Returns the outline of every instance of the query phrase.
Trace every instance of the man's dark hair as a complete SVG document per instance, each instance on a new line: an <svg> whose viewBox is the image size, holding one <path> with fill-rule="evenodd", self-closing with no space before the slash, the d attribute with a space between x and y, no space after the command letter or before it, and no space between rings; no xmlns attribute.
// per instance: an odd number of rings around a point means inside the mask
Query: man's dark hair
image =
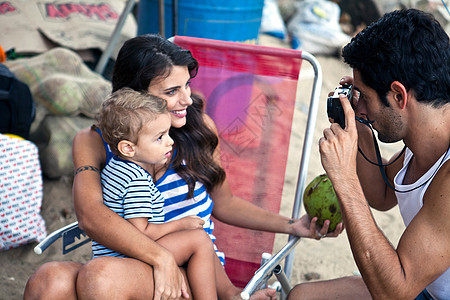
<svg viewBox="0 0 450 300"><path fill-rule="evenodd" d="M384 104L388 106L386 96L393 81L399 81L409 90L413 91L418 101L431 104L436 108L450 102L450 51L449 38L447 34L435 18L430 14L414 9L395 11L388 13L354 37L349 44L344 47L343 52L344 61L352 67L360 72L363 82L376 91Z"/></svg>

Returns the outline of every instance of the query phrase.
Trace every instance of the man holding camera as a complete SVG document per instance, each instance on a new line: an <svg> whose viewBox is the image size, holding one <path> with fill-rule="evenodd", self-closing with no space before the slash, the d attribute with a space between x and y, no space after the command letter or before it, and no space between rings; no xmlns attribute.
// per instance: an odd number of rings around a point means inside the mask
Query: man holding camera
<svg viewBox="0 0 450 300"><path fill-rule="evenodd" d="M325 129L319 143L322 164L333 184L339 199L346 229L354 257L362 276L355 276L323 281L299 284L291 292L288 299L397 299L450 299L450 82L450 48L448 35L432 16L417 10L410 9L389 13L357 35L343 50L343 60L353 68L353 79L347 76L341 80L340 84L352 84L352 93L337 94L345 116L343 127L336 123ZM369 206L379 210L388 210L398 203L406 228L395 249L379 229L372 216ZM371 129L377 130L379 141L388 143L403 140L406 149L389 161L381 160L375 135ZM336 116L331 113L330 118L336 122Z"/></svg>

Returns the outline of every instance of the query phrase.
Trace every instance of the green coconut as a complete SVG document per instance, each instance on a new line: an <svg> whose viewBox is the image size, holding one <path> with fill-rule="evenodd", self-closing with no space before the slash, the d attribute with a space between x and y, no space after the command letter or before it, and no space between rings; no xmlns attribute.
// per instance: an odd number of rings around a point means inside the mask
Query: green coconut
<svg viewBox="0 0 450 300"><path fill-rule="evenodd" d="M342 217L340 208L337 197L330 179L328 178L326 174L322 174L313 179L308 185L304 191L303 200L304 206L307 213L311 218L316 217L318 218L317 224L323 226L325 220L330 220L328 232L334 231L338 223L342 222Z"/></svg>

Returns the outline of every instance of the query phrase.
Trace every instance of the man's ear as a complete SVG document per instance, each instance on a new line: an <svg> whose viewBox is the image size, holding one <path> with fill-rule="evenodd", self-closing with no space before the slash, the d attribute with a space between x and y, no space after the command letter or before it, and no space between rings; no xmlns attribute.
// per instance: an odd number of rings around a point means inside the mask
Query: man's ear
<svg viewBox="0 0 450 300"><path fill-rule="evenodd" d="M406 106L408 99L408 93L404 85L398 81L395 81L391 83L391 92L393 93L393 97L399 108L404 109Z"/></svg>
<svg viewBox="0 0 450 300"><path fill-rule="evenodd" d="M117 148L120 154L124 156L124 157L131 158L135 155L135 144L127 140L122 140L118 143Z"/></svg>

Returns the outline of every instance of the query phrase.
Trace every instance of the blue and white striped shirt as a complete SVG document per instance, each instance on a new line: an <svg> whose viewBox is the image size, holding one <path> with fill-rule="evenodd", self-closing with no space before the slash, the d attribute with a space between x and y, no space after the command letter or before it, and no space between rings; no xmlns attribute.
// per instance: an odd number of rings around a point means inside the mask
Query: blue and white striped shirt
<svg viewBox="0 0 450 300"><path fill-rule="evenodd" d="M170 166L160 179L155 182L157 188L164 198L164 205L163 209L164 219L165 222L180 219L187 216L198 216L205 221L203 227L214 243L216 238L213 234L214 224L211 218L213 207L213 202L204 185L197 181L195 186L193 198L187 198L188 192L188 185ZM214 248L222 264L225 265L225 256L223 252L218 251L214 244ZM107 164L113 156L108 144L104 142L107 156ZM101 132L97 129L96 131L101 135ZM176 150L174 154L176 156Z"/></svg>
<svg viewBox="0 0 450 300"><path fill-rule="evenodd" d="M156 186L163 196L165 200L163 211L165 216L165 222L180 219L184 217L196 215L203 219L206 223L202 226L214 243L216 238L213 234L214 224L211 218L213 207L213 202L204 185L197 181L195 185L194 194L193 198L187 198L188 192L188 185L173 169L169 168L161 178L156 182ZM218 251L215 245L213 246L217 254L223 265L225 264L225 258L224 253Z"/></svg>
<svg viewBox="0 0 450 300"><path fill-rule="evenodd" d="M121 159L117 157L113 157L108 163L102 171L101 178L104 204L123 218L128 219L141 217L146 218L152 223L164 223L164 218L163 210L164 202L164 198L156 187L150 174L144 169L135 163ZM92 247L94 257L105 256L125 256L107 248L93 240Z"/></svg>

